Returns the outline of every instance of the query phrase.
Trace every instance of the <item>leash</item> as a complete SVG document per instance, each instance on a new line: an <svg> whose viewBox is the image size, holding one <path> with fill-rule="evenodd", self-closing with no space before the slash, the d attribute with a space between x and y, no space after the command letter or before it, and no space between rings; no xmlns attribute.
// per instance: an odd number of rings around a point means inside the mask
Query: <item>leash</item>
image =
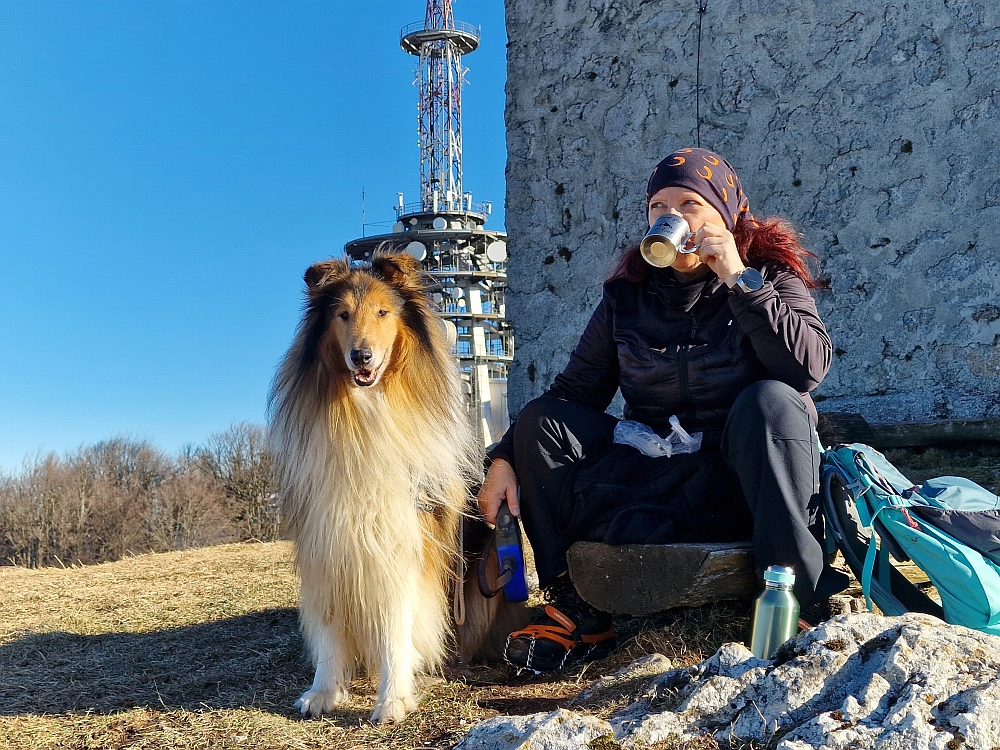
<svg viewBox="0 0 1000 750"><path fill-rule="evenodd" d="M478 581L480 592L485 598L492 598L503 589L505 585L511 581L514 575L516 568L509 559L505 561L504 570L496 582L496 587L491 587L487 579L486 568L490 556L495 550L494 542L490 541L484 549L478 561Z"/></svg>
<svg viewBox="0 0 1000 750"><path fill-rule="evenodd" d="M453 601L453 615L456 625L460 626L464 624L466 617L466 609L464 589L464 580L466 569L466 565L464 553L464 519L460 518L459 523L459 548L460 552L456 561L456 573L457 575L455 593Z"/></svg>

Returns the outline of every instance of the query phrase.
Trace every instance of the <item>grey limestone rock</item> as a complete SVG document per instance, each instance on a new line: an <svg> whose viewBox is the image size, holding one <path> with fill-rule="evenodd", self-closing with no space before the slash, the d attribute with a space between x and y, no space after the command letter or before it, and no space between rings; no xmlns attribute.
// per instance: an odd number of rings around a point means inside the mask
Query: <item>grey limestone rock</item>
<svg viewBox="0 0 1000 750"><path fill-rule="evenodd" d="M706 733L737 746L766 746L784 750L839 750L843 748L897 750L988 750L1000 746L1000 639L916 613L890 619L864 613L838 616L784 644L773 662L756 659L742 644L727 644L709 659L693 667L668 671L652 679L640 698L602 722L580 713L564 711L530 717L492 719L473 730L481 743L505 741L509 744L459 744L464 748L527 748L526 741L567 741L567 745L536 745L540 747L574 747L567 734L576 732L576 748L611 731L622 747L638 747L667 740L681 742ZM648 659L633 668L641 673L652 664Z"/></svg>
<svg viewBox="0 0 1000 750"><path fill-rule="evenodd" d="M660 653L645 655L612 675L597 679L570 701L570 705L575 708L582 707L600 706L608 701L632 696L637 699L648 690L651 677L667 672L671 667L671 661Z"/></svg>
<svg viewBox="0 0 1000 750"><path fill-rule="evenodd" d="M914 613L895 619L857 614L837 617L789 642L780 650L773 664L755 659L744 647L730 644L690 673L686 682L668 674L663 677L659 700L667 702L668 711L657 711L657 699L649 700L645 716L636 705L611 720L617 736L628 745L711 732L718 740L770 742L785 750L808 748L945 748L950 740L988 749L1000 744L998 688L1000 684L1000 639ZM729 664L728 671L714 666L722 657Z"/></svg>
<svg viewBox="0 0 1000 750"><path fill-rule="evenodd" d="M499 716L478 724L455 746L455 750L563 750L578 750L597 738L611 735L611 729L607 722L594 717L561 709L555 711L527 716Z"/></svg>

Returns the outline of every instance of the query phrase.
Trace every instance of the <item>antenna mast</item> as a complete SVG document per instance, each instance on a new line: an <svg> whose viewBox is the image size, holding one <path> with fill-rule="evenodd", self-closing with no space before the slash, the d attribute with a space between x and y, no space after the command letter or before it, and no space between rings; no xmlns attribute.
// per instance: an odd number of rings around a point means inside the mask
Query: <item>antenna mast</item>
<svg viewBox="0 0 1000 750"><path fill-rule="evenodd" d="M397 252L407 252L418 260L429 281L431 293L448 330L466 394L469 413L478 421L484 446L489 446L503 435L509 425L507 405L507 375L514 351L513 331L506 318L507 258L506 233L484 228L492 207L489 202L473 203L472 194L462 191L462 158L461 89L465 79L461 58L479 47L480 28L454 21L451 0L427 0L425 20L402 28L399 42L404 51L419 58L415 83L419 90L420 201L407 205L401 192L394 207L397 219L390 234L362 237L346 243L345 250L354 263L370 263L380 248L391 247Z"/></svg>
<svg viewBox="0 0 1000 750"><path fill-rule="evenodd" d="M462 66L462 55L474 51L479 45L480 29L453 19L452 0L428 0L424 23L412 24L402 29L400 43L403 50L418 57L419 61L415 83L419 89L419 128L421 207L426 212L463 211L462 164L461 91L465 71Z"/></svg>

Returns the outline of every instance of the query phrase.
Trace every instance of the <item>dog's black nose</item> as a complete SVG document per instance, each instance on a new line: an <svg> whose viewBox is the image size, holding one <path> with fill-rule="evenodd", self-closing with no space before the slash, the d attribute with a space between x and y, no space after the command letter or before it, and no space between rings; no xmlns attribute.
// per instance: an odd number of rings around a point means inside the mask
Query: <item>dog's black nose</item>
<svg viewBox="0 0 1000 750"><path fill-rule="evenodd" d="M364 367L370 364L372 359L372 350L366 347L361 349L352 349L350 354L351 360L355 366Z"/></svg>

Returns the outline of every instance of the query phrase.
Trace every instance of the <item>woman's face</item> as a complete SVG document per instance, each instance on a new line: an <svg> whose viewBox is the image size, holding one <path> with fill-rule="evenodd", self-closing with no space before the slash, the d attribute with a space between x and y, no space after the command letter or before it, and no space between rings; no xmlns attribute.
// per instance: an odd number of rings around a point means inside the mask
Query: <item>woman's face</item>
<svg viewBox="0 0 1000 750"><path fill-rule="evenodd" d="M712 224L727 230L726 222L718 211L699 193L683 187L665 187L653 195L648 204L648 222L650 226L662 215L670 213L684 217L692 232L696 232L705 224ZM679 253L671 267L683 273L690 273L703 265L697 253Z"/></svg>

